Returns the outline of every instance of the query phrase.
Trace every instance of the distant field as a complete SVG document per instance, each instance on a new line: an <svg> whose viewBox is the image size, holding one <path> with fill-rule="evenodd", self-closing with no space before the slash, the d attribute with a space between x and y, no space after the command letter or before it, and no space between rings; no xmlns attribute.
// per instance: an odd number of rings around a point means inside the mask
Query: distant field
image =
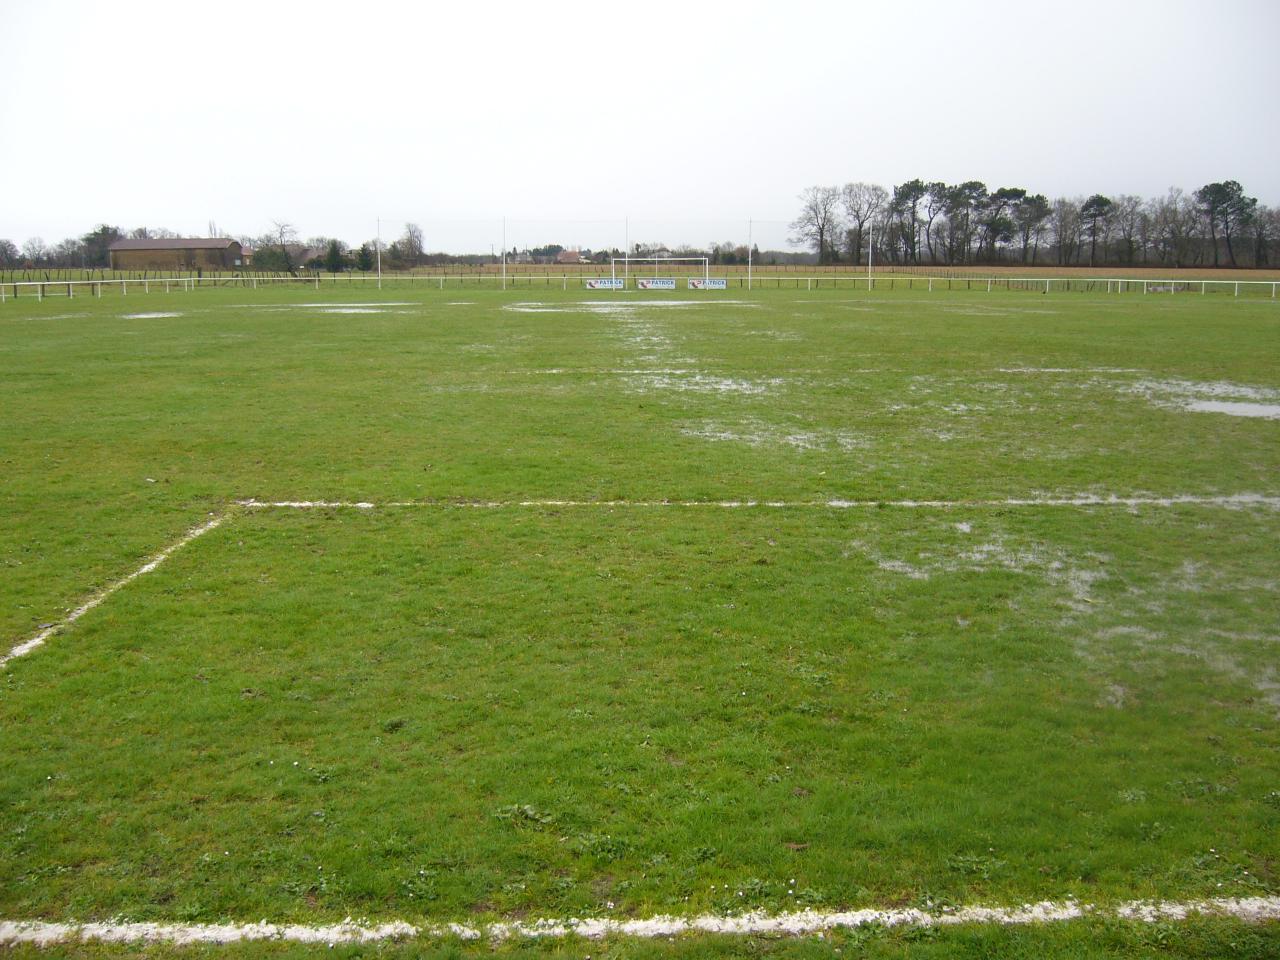
<svg viewBox="0 0 1280 960"><path fill-rule="evenodd" d="M877 278L908 277L1041 279L1048 278L1079 279L1215 280L1246 283L1280 281L1280 269L1177 268L1162 266L1093 267L1083 266L972 266L876 264L872 272ZM45 270L0 270L0 284L49 282L51 295L55 284L68 281L160 281L193 276L195 271L135 271L53 269ZM862 278L867 274L865 265L844 264L828 265L800 264L780 265L756 262L751 271L758 279L818 277ZM524 264L511 262L504 267L508 278L610 276L610 264ZM420 282L425 278L454 277L500 277L505 270L500 264L454 265L384 272L384 284L410 278ZM322 283L342 285L367 284L376 280L376 272L350 271L338 274L321 273ZM711 276L745 279L748 273L747 264L711 265ZM661 265L660 271L665 276L702 276L703 268L697 264ZM279 273L220 273L203 270L202 277L227 279L286 276ZM634 265L629 272L638 275L653 275L652 264Z"/></svg>
<svg viewBox="0 0 1280 960"><path fill-rule="evenodd" d="M1280 575L1280 303L1267 299L908 289L595 294L580 290L328 286L13 301L0 306L0 654L35 637L46 641L0 667L0 921L134 920L173 923L508 923L575 917L630 919L915 908L933 917L973 904L1173 902L1280 896ZM1275 956L1278 927L1217 919L1139 923L1100 917L1032 928L866 926L797 939L710 937L507 944L512 954L645 956L764 955L981 956ZM228 950L271 957L287 948L263 943ZM416 945L346 948L398 955ZM65 948L107 957L124 947Z"/></svg>

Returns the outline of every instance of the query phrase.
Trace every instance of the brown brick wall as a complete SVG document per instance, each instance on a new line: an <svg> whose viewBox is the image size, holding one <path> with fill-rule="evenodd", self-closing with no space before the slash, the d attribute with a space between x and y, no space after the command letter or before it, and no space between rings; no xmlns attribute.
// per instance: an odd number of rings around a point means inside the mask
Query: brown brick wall
<svg viewBox="0 0 1280 960"><path fill-rule="evenodd" d="M110 251L111 267L118 270L163 270L168 271L201 270L236 270L235 261L241 257L240 244L232 244L229 248L220 249L164 250L126 250Z"/></svg>

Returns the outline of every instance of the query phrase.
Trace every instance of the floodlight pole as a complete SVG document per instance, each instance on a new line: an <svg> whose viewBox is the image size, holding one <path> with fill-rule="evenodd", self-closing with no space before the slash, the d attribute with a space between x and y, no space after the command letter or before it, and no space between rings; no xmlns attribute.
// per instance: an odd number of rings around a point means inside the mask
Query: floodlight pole
<svg viewBox="0 0 1280 960"><path fill-rule="evenodd" d="M381 259L380 219L380 216L377 220L376 242L375 242L377 261L377 289L382 290Z"/></svg>

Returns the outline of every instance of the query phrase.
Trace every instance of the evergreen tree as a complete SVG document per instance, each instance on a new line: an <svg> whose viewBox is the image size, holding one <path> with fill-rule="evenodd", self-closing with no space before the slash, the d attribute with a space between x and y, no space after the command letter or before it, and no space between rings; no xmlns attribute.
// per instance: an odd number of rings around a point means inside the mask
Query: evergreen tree
<svg viewBox="0 0 1280 960"><path fill-rule="evenodd" d="M324 266L325 270L331 273L341 272L345 266L345 258L338 240L333 239L329 241L324 259Z"/></svg>

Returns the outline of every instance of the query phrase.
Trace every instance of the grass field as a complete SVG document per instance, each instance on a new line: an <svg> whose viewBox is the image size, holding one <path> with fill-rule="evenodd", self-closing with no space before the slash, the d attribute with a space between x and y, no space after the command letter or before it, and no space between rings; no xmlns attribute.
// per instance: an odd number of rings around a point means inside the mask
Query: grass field
<svg viewBox="0 0 1280 960"><path fill-rule="evenodd" d="M0 920L337 923L348 917L426 924L909 908L938 913L968 905L1264 897L1280 894L1280 304L1266 299L789 290L687 295L337 287L30 301L0 307L0 632L5 650L48 632L47 642L0 668ZM615 956L1156 956L1275 956L1278 926L1207 918L1150 924L1104 918L1041 926L863 927L816 936L518 941L499 947L438 941L339 947L350 954L491 953ZM214 948L216 955L287 956L306 947L262 944ZM62 947L63 951L113 957L123 946ZM169 548L156 568L114 587Z"/></svg>

